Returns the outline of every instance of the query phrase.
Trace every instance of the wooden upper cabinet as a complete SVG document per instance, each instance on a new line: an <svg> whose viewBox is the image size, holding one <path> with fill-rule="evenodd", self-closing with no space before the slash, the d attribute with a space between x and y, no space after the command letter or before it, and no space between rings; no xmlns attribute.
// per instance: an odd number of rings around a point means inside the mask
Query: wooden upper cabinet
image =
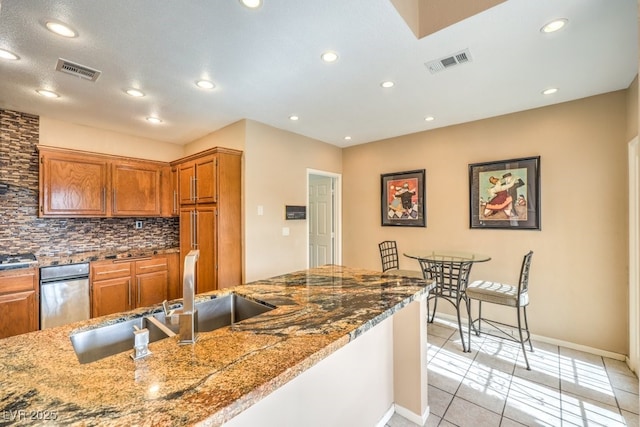
<svg viewBox="0 0 640 427"><path fill-rule="evenodd" d="M217 175L217 160L215 155L210 155L178 165L179 198L181 205L186 205L200 203L213 203L217 201L217 183L216 179Z"/></svg>
<svg viewBox="0 0 640 427"><path fill-rule="evenodd" d="M178 175L177 168L167 165L161 168L161 216L166 217L175 217L179 216L178 182Z"/></svg>
<svg viewBox="0 0 640 427"><path fill-rule="evenodd" d="M108 163L107 159L94 158L66 153L51 153L44 151L40 151L40 216L107 216L109 205L107 197L108 185Z"/></svg>
<svg viewBox="0 0 640 427"><path fill-rule="evenodd" d="M177 169L179 186L179 200L181 205L194 204L196 203L194 186L195 176L195 162L191 162L179 165Z"/></svg>
<svg viewBox="0 0 640 427"><path fill-rule="evenodd" d="M170 168L167 163L148 161L41 146L39 150L40 162L40 203L39 216L50 217L105 217L170 216L178 214L177 203L164 194L172 183L167 179L163 179L163 172L170 176Z"/></svg>
<svg viewBox="0 0 640 427"><path fill-rule="evenodd" d="M217 160L216 156L206 156L196 161L196 175L195 184L196 192L195 192L197 203L213 203L217 201L217 173L216 168L217 164Z"/></svg>
<svg viewBox="0 0 640 427"><path fill-rule="evenodd" d="M112 212L113 216L160 216L161 212L161 169L155 164L140 162L117 162L112 164Z"/></svg>

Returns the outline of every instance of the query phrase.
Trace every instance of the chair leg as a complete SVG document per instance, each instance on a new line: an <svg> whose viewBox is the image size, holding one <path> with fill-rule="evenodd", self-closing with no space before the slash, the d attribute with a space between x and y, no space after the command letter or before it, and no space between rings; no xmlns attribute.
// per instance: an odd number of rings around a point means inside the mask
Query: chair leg
<svg viewBox="0 0 640 427"><path fill-rule="evenodd" d="M433 298L434 302L433 312L431 315L430 320L428 317L428 323L433 323L435 316L437 306L438 298L437 299L438 295L436 294L435 293ZM429 317L429 309L427 309L427 313Z"/></svg>
<svg viewBox="0 0 640 427"><path fill-rule="evenodd" d="M477 301L479 302L478 317L478 328L476 331L476 335L479 336L480 336L481 330L481 325L482 317L481 313L482 301Z"/></svg>
<svg viewBox="0 0 640 427"><path fill-rule="evenodd" d="M462 344L463 352L471 352L467 348L464 341L464 335L461 324L460 307L461 303L464 298L459 298L457 301L456 307L458 326Z"/></svg>
<svg viewBox="0 0 640 427"><path fill-rule="evenodd" d="M471 352L471 330L472 326L471 305L471 299L467 299L467 304L468 324L468 344L469 352Z"/></svg>
<svg viewBox="0 0 640 427"><path fill-rule="evenodd" d="M521 318L520 307L517 307L517 312L518 330L520 339L520 343L522 348L527 370L531 370L529 364L524 343L522 331Z"/></svg>
<svg viewBox="0 0 640 427"><path fill-rule="evenodd" d="M531 352L534 352L534 350L532 346L528 324L526 307L527 306L523 307L525 327L527 335L527 340L528 340Z"/></svg>

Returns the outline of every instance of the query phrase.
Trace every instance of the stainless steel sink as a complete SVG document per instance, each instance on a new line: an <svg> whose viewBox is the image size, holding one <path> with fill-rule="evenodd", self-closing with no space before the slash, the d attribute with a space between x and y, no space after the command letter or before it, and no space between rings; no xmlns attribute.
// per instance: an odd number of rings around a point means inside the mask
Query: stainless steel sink
<svg viewBox="0 0 640 427"><path fill-rule="evenodd" d="M234 324L272 310L274 308L267 305L241 296L236 294L231 294L200 302L195 304L196 312L196 332L206 332ZM164 313L158 313L153 316L173 331L173 332L178 333L179 326L176 320L167 320Z"/></svg>
<svg viewBox="0 0 640 427"><path fill-rule="evenodd" d="M70 338L80 364L90 363L112 355L127 351L132 351L134 343L134 326L149 329L149 343L163 339L169 336L157 323L144 317L140 317L119 323L73 334ZM196 325L197 332L207 332L233 324L272 310L273 307L243 297L236 294L230 294L195 304L197 316ZM178 333L179 327L176 316L168 318L161 312L153 315L155 319L173 332Z"/></svg>
<svg viewBox="0 0 640 427"><path fill-rule="evenodd" d="M82 364L93 362L109 356L129 350L132 351L134 344L134 326L140 328L147 328L149 331L149 342L154 342L166 338L168 335L146 318L142 317L74 334L70 336L71 341L79 361Z"/></svg>

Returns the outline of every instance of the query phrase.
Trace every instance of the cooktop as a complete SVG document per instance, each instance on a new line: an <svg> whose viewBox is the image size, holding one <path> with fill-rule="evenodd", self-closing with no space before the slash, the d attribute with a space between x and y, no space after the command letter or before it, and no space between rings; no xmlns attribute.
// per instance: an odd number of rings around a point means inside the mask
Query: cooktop
<svg viewBox="0 0 640 427"><path fill-rule="evenodd" d="M29 253L27 254L22 254L4 255L0 254L0 270L12 269L29 267L37 263L37 260L34 254Z"/></svg>

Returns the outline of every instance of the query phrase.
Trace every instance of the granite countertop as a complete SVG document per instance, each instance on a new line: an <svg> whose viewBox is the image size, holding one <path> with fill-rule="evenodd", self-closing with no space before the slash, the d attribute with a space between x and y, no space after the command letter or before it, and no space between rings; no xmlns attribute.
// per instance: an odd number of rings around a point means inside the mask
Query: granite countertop
<svg viewBox="0 0 640 427"><path fill-rule="evenodd" d="M236 415L413 301L426 294L432 286L417 278L385 276L378 272L338 266L325 266L280 276L198 296L198 299L209 299L214 295L221 296L232 292L273 305L275 309L231 326L200 334L195 345L178 345L178 336L151 343L149 349L153 355L133 361L128 351L87 364L79 364L69 338L73 333L147 314L157 308L140 309L119 315L113 315L0 340L0 415L0 424L22 413L24 423L43 423L42 418L49 417L51 425L186 425L201 422L205 425L219 425Z"/></svg>
<svg viewBox="0 0 640 427"><path fill-rule="evenodd" d="M133 259L147 257L154 255L158 255L174 253L179 253L179 247L173 247L171 248L147 248L104 251L90 251L73 253L59 254L53 256L41 255L37 255L37 266L42 267L58 265L97 261L113 259Z"/></svg>

